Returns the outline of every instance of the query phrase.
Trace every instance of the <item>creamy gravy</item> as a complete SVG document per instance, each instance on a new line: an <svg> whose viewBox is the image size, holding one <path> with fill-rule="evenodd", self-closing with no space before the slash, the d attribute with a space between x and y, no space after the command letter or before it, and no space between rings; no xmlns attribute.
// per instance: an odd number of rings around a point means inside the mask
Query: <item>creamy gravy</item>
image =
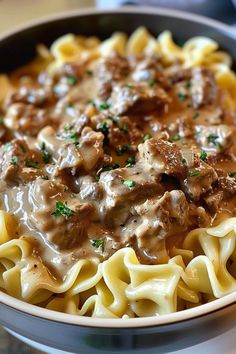
<svg viewBox="0 0 236 354"><path fill-rule="evenodd" d="M167 71L156 57L124 58L115 56L82 65L66 64L57 75L51 77L44 73L33 73L30 67L24 69L24 80L20 71L13 73L11 78L17 89L3 104L1 109L4 125L4 133L1 139L1 207L8 212L14 214L19 221L19 235L31 242L36 253L57 278L62 278L77 259L88 257L98 257L102 260L107 258L119 248L129 246L134 248L141 262L153 264L166 262L173 246L180 247L187 232L197 227L213 225L226 218L236 214L236 166L235 111L227 106L227 93L217 87L211 72L203 69L180 73ZM200 74L202 78L201 83L197 79Z"/></svg>

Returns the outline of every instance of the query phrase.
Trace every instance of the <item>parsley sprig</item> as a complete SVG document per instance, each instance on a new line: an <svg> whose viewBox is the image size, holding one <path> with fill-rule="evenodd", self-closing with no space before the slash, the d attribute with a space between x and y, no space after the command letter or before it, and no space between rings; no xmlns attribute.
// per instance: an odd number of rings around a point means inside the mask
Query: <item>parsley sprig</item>
<svg viewBox="0 0 236 354"><path fill-rule="evenodd" d="M99 249L99 247L102 251L103 252L104 252L105 246L105 240L103 239L93 239L95 240L91 240L92 245L93 247Z"/></svg>
<svg viewBox="0 0 236 354"><path fill-rule="evenodd" d="M71 209L67 207L67 203L66 201L62 202L63 201L58 201L57 203L56 201L55 211L51 213L51 215L56 217L59 216L65 216L63 217L67 218L71 216L74 215L74 211Z"/></svg>
<svg viewBox="0 0 236 354"><path fill-rule="evenodd" d="M46 144L43 142L40 146L42 156L43 160L46 164L50 162L52 157L52 156L48 151L46 147Z"/></svg>

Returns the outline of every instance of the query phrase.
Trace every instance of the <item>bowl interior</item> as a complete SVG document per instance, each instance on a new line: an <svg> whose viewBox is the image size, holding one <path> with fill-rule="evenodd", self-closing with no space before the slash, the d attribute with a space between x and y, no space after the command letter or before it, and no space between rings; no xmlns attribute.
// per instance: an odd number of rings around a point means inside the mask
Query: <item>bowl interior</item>
<svg viewBox="0 0 236 354"><path fill-rule="evenodd" d="M235 45L236 33L227 26L212 20L178 11L158 9L140 9L127 8L114 11L98 11L92 10L64 13L40 20L35 21L31 24L23 26L8 33L0 34L0 72L7 72L26 63L35 56L35 44L40 43L50 45L55 39L64 34L69 33L81 34L86 36L95 35L103 39L106 38L116 31L123 31L129 34L140 26L145 26L152 34L157 35L164 30L169 29L173 34L175 39L180 43L191 37L201 35L210 37L214 39L219 43L221 48L229 52L235 60L236 56L236 47ZM155 318L135 319L131 319L126 322L122 320L111 320L84 318L57 313L24 303L5 294L0 295L0 301L11 307L33 315L50 319L61 322L80 324L87 326L110 327L130 327L149 326L166 324L181 321L206 314L212 312L236 302L236 294L231 294L222 299L216 300L212 303L206 304L197 308Z"/></svg>

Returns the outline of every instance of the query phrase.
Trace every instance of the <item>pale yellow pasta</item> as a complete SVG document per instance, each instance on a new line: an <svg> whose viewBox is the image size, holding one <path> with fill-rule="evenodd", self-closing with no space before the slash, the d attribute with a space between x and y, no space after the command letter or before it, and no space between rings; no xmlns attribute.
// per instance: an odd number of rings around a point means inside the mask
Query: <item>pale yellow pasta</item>
<svg viewBox="0 0 236 354"><path fill-rule="evenodd" d="M7 75L1 74L0 75L0 103L3 102L6 97L13 92L15 88L14 87L12 83L10 81Z"/></svg>
<svg viewBox="0 0 236 354"><path fill-rule="evenodd" d="M13 217L1 211L1 236L2 244L0 248L0 288L11 295L34 304L44 304L49 309L79 315L88 315L102 318L107 317L111 318L159 315L173 312L177 310L177 303L186 302L187 307L201 304L201 294L205 294L209 301L223 296L236 290L235 267L229 266L229 258L234 264L236 260L236 218L230 218L214 228L195 229L187 235L183 245L183 250L179 250L179 254L170 259L167 264L155 265L146 265L140 264L133 249L129 248L124 248L118 251L107 260L100 264L97 259L79 260L69 271L64 280L55 280L44 265L41 260L32 254L32 246L28 243L27 238L11 239L14 234L14 228L10 228L5 225L15 225ZM184 262L182 256L189 261ZM58 298L55 294L61 294ZM234 269L233 274L230 269Z"/></svg>

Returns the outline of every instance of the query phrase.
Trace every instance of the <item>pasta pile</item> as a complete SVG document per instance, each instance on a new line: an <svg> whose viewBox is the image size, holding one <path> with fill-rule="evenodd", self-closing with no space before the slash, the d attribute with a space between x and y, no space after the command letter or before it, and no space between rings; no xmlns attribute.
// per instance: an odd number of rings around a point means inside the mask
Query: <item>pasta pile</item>
<svg viewBox="0 0 236 354"><path fill-rule="evenodd" d="M196 306L236 291L236 218L230 218L216 227L197 229L190 232L187 236L181 250L175 250L178 255L170 258L167 264L155 265L144 265L139 263L134 251L130 248L124 248L118 251L106 261L99 264L97 259L86 259L80 260L72 267L64 280L55 280L38 257L32 255L32 247L23 237L11 240L12 225L16 225L14 218L1 210L0 217L1 228L0 241L0 288L9 294L20 299L49 309L77 315L84 315L105 318L112 318L161 315Z"/></svg>

